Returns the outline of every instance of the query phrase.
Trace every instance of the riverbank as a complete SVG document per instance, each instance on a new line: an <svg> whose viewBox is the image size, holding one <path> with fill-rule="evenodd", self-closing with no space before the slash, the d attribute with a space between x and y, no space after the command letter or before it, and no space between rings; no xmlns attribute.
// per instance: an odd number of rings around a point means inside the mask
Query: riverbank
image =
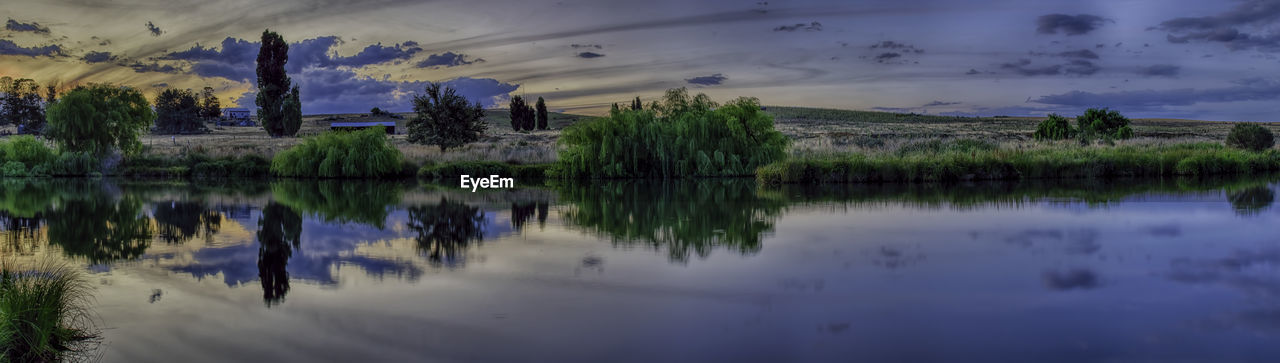
<svg viewBox="0 0 1280 363"><path fill-rule="evenodd" d="M756 177L761 184L896 182L944 182L974 180L1060 179L1170 176L1249 175L1280 170L1280 153L1275 150L1256 152L1228 148L1217 142L1113 146L1075 146L1065 143L1029 148L1005 148L985 143L960 140L916 151L905 148L894 152L862 153L821 157L793 158L757 168Z"/></svg>

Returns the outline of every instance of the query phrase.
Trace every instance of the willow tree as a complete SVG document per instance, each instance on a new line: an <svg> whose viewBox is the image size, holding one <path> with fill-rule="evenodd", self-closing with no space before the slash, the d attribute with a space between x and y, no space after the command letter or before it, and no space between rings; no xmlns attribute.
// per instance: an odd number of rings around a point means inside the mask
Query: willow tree
<svg viewBox="0 0 1280 363"><path fill-rule="evenodd" d="M285 69L288 59L288 45L280 35L269 30L264 30L262 37L261 44L256 63L258 91L255 102L258 107L258 117L263 127L272 137L293 136L301 126L301 108L296 87L291 88L291 80Z"/></svg>
<svg viewBox="0 0 1280 363"><path fill-rule="evenodd" d="M45 136L57 142L64 150L88 152L98 156L104 155L112 149L118 149L127 154L135 153L141 150L142 146L138 135L149 127L156 116L143 94L136 89L102 84L78 87L67 93L48 107L47 116L48 124L45 130Z"/></svg>

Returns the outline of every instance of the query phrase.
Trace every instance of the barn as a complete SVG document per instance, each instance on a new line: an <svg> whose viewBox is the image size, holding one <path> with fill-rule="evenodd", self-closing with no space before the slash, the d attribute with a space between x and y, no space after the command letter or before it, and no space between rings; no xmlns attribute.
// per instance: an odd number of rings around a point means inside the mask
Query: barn
<svg viewBox="0 0 1280 363"><path fill-rule="evenodd" d="M335 122L330 124L331 130L338 131L350 131L361 130L372 127L381 126L385 127L385 132L388 134L395 134L395 129L396 127L395 122L388 121L384 122Z"/></svg>
<svg viewBox="0 0 1280 363"><path fill-rule="evenodd" d="M251 115L249 110L245 108L228 108L223 110L223 116L228 119L239 120L247 120L251 118Z"/></svg>

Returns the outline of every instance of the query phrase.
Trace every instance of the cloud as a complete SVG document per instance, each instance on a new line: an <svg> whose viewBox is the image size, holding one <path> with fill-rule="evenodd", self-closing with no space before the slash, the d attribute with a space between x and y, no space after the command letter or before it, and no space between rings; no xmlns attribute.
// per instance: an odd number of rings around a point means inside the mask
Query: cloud
<svg viewBox="0 0 1280 363"><path fill-rule="evenodd" d="M337 36L324 36L304 40L290 44L286 69L290 73L297 73L311 67L332 68L341 66L350 67L360 67L408 59L422 50L416 42L406 42L385 47L382 43L367 46L360 52L352 56L344 57L333 53L332 49L342 42ZM193 63L190 68L193 73L205 77L220 77L235 81L247 82L256 79L256 57L261 43L228 37L223 40L220 50L198 44L189 49L165 54L159 59L187 61Z"/></svg>
<svg viewBox="0 0 1280 363"><path fill-rule="evenodd" d="M1280 34L1273 33L1265 35L1251 34L1241 30L1245 27L1269 27L1280 19L1280 1L1268 0L1244 0L1230 10L1216 15L1197 17L1182 17L1168 20L1153 28L1169 32L1166 37L1169 42L1177 44L1195 42L1221 43L1231 50L1255 49L1271 52L1280 51Z"/></svg>
<svg viewBox="0 0 1280 363"><path fill-rule="evenodd" d="M1041 275L1046 286L1052 290L1063 291L1077 289L1085 290L1097 287L1099 283L1097 275L1092 271L1085 269L1071 269L1064 271L1058 271L1056 270L1046 271Z"/></svg>
<svg viewBox="0 0 1280 363"><path fill-rule="evenodd" d="M468 60L465 54L450 52L445 52L443 53L430 55L425 59L415 64L419 68L438 68L443 67L445 68L472 64L479 62L484 62L484 59Z"/></svg>
<svg viewBox="0 0 1280 363"><path fill-rule="evenodd" d="M414 94L423 92L428 82L411 81L400 82L361 76L349 69L341 68L317 68L313 67L292 75L294 81L299 87L305 114L322 114L360 112L376 107L395 112L405 112L411 110L411 101ZM491 107L507 102L510 93L518 89L519 85L500 82L494 79L462 77L441 82L445 85L456 89L458 94L473 102L478 102L484 107ZM241 107L255 108L255 91L251 90L236 100Z"/></svg>
<svg viewBox="0 0 1280 363"><path fill-rule="evenodd" d="M50 33L50 28L43 26L36 22L26 23L19 22L13 19L8 19L4 29L15 32L29 32L46 35Z"/></svg>
<svg viewBox="0 0 1280 363"><path fill-rule="evenodd" d="M602 49L603 47L602 45L596 44L571 44L570 47L574 49L582 49L587 48Z"/></svg>
<svg viewBox="0 0 1280 363"><path fill-rule="evenodd" d="M924 50L909 44L900 43L893 41L884 41L871 45L868 49L885 49L899 51L907 53L924 53Z"/></svg>
<svg viewBox="0 0 1280 363"><path fill-rule="evenodd" d="M822 31L824 26L819 22L815 21L808 24L799 23L792 25L787 25L779 26L773 29L773 31L778 32L782 31L786 32L805 31Z"/></svg>
<svg viewBox="0 0 1280 363"><path fill-rule="evenodd" d="M603 57L606 55L602 54L593 52L582 52L577 54L577 57L586 59L590 59Z"/></svg>
<svg viewBox="0 0 1280 363"><path fill-rule="evenodd" d="M882 63L893 60L902 56L902 54L895 52L886 52L878 55L874 58L878 63Z"/></svg>
<svg viewBox="0 0 1280 363"><path fill-rule="evenodd" d="M718 73L708 76L702 76L685 79L686 83L702 86L707 86L720 85L729 78L722 74Z"/></svg>
<svg viewBox="0 0 1280 363"><path fill-rule="evenodd" d="M1180 74L1181 67L1176 65L1164 64L1157 64L1155 65L1139 67L1134 73L1145 76L1171 77L1175 77Z"/></svg>
<svg viewBox="0 0 1280 363"><path fill-rule="evenodd" d="M163 31L151 21L148 21L145 25L147 29L152 35L157 37L164 33L163 32Z"/></svg>
<svg viewBox="0 0 1280 363"><path fill-rule="evenodd" d="M184 72L181 68L166 64L163 65L155 62L147 64L136 62L127 66L133 69L137 73L148 73L150 72L175 74Z"/></svg>
<svg viewBox="0 0 1280 363"><path fill-rule="evenodd" d="M1001 65L1002 69L1010 70L1018 74L1025 76L1056 75L1061 74L1062 65L1054 65L1039 67L1031 67L1030 65L1032 62L1028 59L1020 59L1019 61L1010 63L1005 63Z"/></svg>
<svg viewBox="0 0 1280 363"><path fill-rule="evenodd" d="M99 63L110 62L114 61L118 58L109 52L103 52L91 51L84 55L81 59L87 63L91 64L95 63Z"/></svg>
<svg viewBox="0 0 1280 363"><path fill-rule="evenodd" d="M966 72L965 71L965 75L975 75L983 73L975 69L972 68Z"/></svg>
<svg viewBox="0 0 1280 363"><path fill-rule="evenodd" d="M1076 90L1061 94L1042 96L1032 101L1043 104L1083 107L1143 107L1186 106L1201 103L1218 103L1244 101L1276 100L1280 99L1280 82L1256 79L1236 81L1236 86L1202 89L1189 88L1165 90L1149 90L1095 93Z"/></svg>
<svg viewBox="0 0 1280 363"><path fill-rule="evenodd" d="M951 102L937 101L933 101L928 103L921 106L922 107L927 107L948 106L963 104L960 102Z"/></svg>
<svg viewBox="0 0 1280 363"><path fill-rule="evenodd" d="M1085 76L1094 74L1101 70L1101 68L1092 62L1085 60L1072 60L1063 67L1064 74L1073 75Z"/></svg>
<svg viewBox="0 0 1280 363"><path fill-rule="evenodd" d="M41 47L22 47L11 41L6 39L0 39L0 55L13 55L34 57L39 56L44 56L51 57L63 55L61 46L55 44Z"/></svg>
<svg viewBox="0 0 1280 363"><path fill-rule="evenodd" d="M1085 49L1081 49L1076 51L1066 51L1057 53L1058 56L1063 57L1072 58L1095 59L1099 59L1099 55L1091 50Z"/></svg>
<svg viewBox="0 0 1280 363"><path fill-rule="evenodd" d="M383 46L381 43L370 45L355 55L348 57L334 57L332 61L334 64L346 66L359 67L376 64L380 64L400 60L406 60L412 57L417 53L423 51L416 42L409 41L391 46Z"/></svg>
<svg viewBox="0 0 1280 363"><path fill-rule="evenodd" d="M1066 35L1081 35L1089 33L1110 20L1095 15L1083 14L1074 15L1062 14L1048 14L1038 17L1036 21L1037 27L1037 33L1044 34L1056 34L1060 31Z"/></svg>

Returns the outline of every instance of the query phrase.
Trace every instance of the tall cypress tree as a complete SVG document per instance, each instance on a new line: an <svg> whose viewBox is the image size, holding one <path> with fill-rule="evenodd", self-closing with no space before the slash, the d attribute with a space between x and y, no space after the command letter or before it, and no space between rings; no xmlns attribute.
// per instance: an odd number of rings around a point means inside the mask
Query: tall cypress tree
<svg viewBox="0 0 1280 363"><path fill-rule="evenodd" d="M528 105L522 96L516 95L511 98L510 105L510 115L513 130L517 131L534 129L535 117L533 109Z"/></svg>
<svg viewBox="0 0 1280 363"><path fill-rule="evenodd" d="M546 130L548 127L548 113L546 105L544 99L541 97L539 97L536 103L536 115L537 129L542 130Z"/></svg>
<svg viewBox="0 0 1280 363"><path fill-rule="evenodd" d="M300 100L295 99L297 94L296 87L291 94L291 80L284 69L288 59L288 45L280 35L267 29L263 32L260 50L257 59L257 75L258 91L255 102L258 107L258 117L263 127L272 137L293 136L300 126L301 116ZM293 103L286 107L286 100L293 97Z"/></svg>
<svg viewBox="0 0 1280 363"><path fill-rule="evenodd" d="M634 100L631 107L632 110L641 110L642 108L642 103L640 99L641 98L637 96Z"/></svg>

